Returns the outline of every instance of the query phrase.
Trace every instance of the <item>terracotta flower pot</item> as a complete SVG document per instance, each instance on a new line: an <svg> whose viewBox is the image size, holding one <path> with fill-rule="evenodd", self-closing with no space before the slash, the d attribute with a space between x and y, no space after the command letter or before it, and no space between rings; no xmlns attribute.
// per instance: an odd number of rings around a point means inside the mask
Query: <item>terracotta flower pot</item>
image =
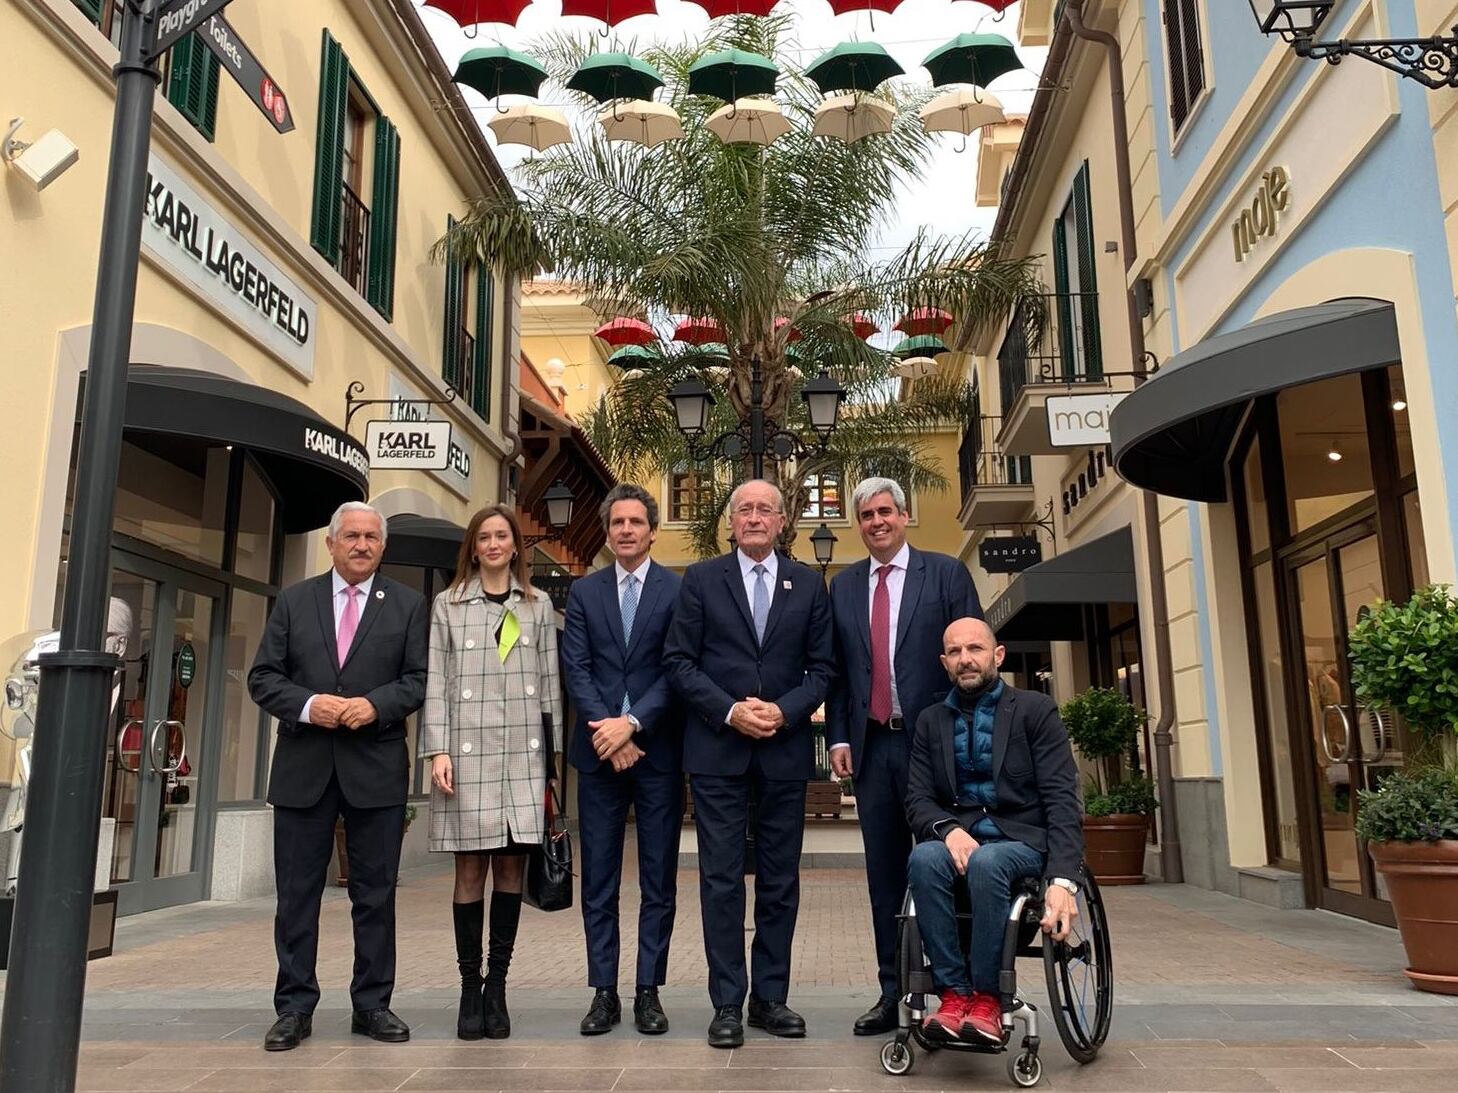
<svg viewBox="0 0 1458 1093"><path fill-rule="evenodd" d="M1458 840L1397 842L1372 842L1367 845L1377 869L1385 880L1409 963L1405 973L1417 989L1444 994L1458 994Z"/></svg>
<svg viewBox="0 0 1458 1093"><path fill-rule="evenodd" d="M1149 819L1143 814L1115 814L1101 817L1083 816L1086 862L1100 886L1144 884L1144 859Z"/></svg>

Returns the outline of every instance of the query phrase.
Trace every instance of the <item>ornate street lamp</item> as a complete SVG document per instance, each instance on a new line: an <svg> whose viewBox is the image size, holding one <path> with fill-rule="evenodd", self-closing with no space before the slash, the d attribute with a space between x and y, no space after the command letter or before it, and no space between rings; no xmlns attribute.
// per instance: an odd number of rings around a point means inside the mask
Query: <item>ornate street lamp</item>
<svg viewBox="0 0 1458 1093"><path fill-rule="evenodd" d="M542 498L547 510L547 521L551 531L544 534L524 536L523 545L527 547L543 542L560 539L563 531L570 525L575 503L575 496L560 478L544 493Z"/></svg>
<svg viewBox="0 0 1458 1093"><path fill-rule="evenodd" d="M828 438L837 425L840 408L846 396L846 391L823 369L816 377L806 382L802 388L802 398L807 405L807 411L812 429L821 437Z"/></svg>
<svg viewBox="0 0 1458 1093"><path fill-rule="evenodd" d="M823 521L809 538L814 550L816 561L820 567L823 577L832 561L837 538Z"/></svg>
<svg viewBox="0 0 1458 1093"><path fill-rule="evenodd" d="M1268 35L1278 33L1300 57L1338 64L1347 54L1361 57L1433 89L1458 87L1458 25L1450 36L1402 39L1314 41L1314 36L1333 6L1333 0L1248 0L1261 33Z"/></svg>
<svg viewBox="0 0 1458 1093"><path fill-rule="evenodd" d="M673 405L678 429L692 443L707 432L708 413L715 400L704 383L698 377L692 377L672 387L667 396Z"/></svg>

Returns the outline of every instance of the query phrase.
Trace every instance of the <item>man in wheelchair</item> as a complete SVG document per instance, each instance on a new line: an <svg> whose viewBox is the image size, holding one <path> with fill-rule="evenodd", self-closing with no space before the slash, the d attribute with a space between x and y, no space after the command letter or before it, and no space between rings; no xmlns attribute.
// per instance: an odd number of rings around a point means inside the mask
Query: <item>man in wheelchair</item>
<svg viewBox="0 0 1458 1093"><path fill-rule="evenodd" d="M944 703L928 707L919 717L912 743L906 805L910 826L919 841L910 858L908 876L922 941L941 1006L924 1020L924 1031L932 1040L1001 1044L1003 1035L999 980L1005 929L1014 885L1025 877L1047 880L1041 929L1060 941L1068 936L1077 912L1077 878L1084 852L1077 768L1055 703L1044 694L1016 689L998 677L1006 651L983 621L963 617L944 631L942 662L953 685ZM968 950L963 953L955 908L957 886L964 884L972 912Z"/></svg>

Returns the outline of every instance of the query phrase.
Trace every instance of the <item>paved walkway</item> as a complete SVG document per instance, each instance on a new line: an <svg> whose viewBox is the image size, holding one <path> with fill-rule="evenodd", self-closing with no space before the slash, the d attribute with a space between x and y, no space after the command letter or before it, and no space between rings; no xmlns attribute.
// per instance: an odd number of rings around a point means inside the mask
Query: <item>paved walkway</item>
<svg viewBox="0 0 1458 1093"><path fill-rule="evenodd" d="M862 875L851 869L805 870L791 1002L807 1016L811 1034L804 1042L781 1042L755 1032L737 1052L714 1051L701 1040L708 1017L695 873L680 874L680 921L664 999L674 1029L663 1039L638 1038L629 1025L594 1041L575 1034L587 997L579 913L525 912L509 994L515 1029L509 1042L455 1042L449 869L443 864L406 872L400 892L399 981L394 1007L414 1028L410 1045L378 1045L348 1034L348 903L332 888L325 902L320 974L325 990L312 1039L296 1052L267 1054L257 1045L271 1017L272 974L271 902L196 905L121 920L115 956L91 964L80 1089L95 1091L493 1090L734 1091L972 1090L1012 1088L999 1058L921 1054L911 1075L885 1076L875 1059L880 1042L852 1038L848 1024L873 996L870 931ZM1090 1091L1315 1091L1370 1093L1458 1089L1458 1001L1412 991L1401 974L1402 954L1395 932L1321 912L1278 912L1198 889L1154 885L1107 891L1116 960L1116 1015L1109 1045L1090 1067L1071 1064L1047 1022L1042 1089ZM625 884L624 949L631 952L637 891Z"/></svg>

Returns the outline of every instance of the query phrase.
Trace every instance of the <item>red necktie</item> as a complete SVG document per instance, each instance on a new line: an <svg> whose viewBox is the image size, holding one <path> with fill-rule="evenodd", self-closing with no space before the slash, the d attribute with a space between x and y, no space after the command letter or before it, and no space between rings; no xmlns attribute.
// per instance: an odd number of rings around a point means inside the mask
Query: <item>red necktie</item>
<svg viewBox="0 0 1458 1093"><path fill-rule="evenodd" d="M892 717L890 606L888 580L894 566L887 564L878 568L878 583L874 592L871 611L870 641L871 653L871 678L869 712L871 719L886 724Z"/></svg>

